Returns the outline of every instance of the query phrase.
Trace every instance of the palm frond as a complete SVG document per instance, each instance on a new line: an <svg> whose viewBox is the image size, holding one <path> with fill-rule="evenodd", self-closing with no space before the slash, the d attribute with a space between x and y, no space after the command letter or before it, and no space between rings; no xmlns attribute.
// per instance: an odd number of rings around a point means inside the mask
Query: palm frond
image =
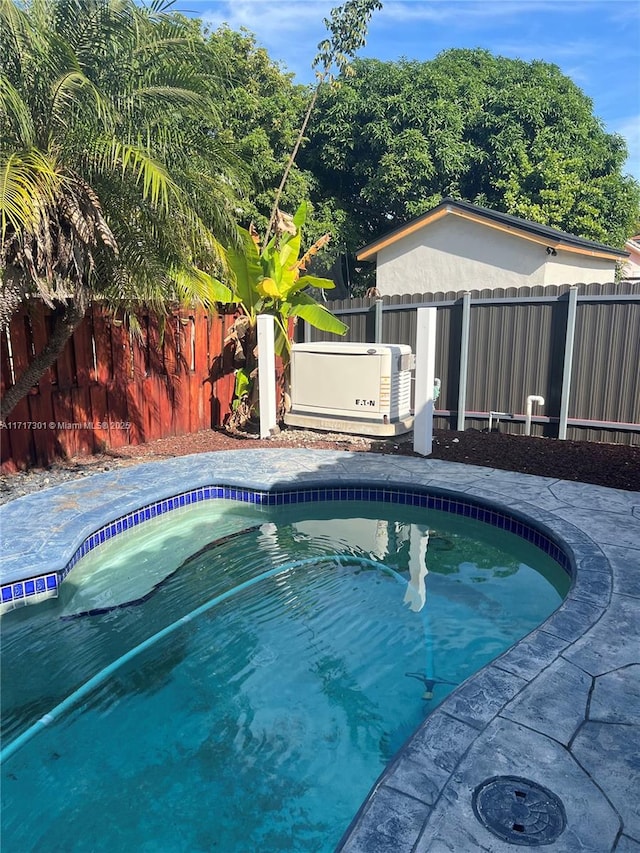
<svg viewBox="0 0 640 853"><path fill-rule="evenodd" d="M30 148L34 143L34 125L28 104L24 100L18 90L4 74L0 74L0 115L7 123L4 130L5 134L8 128L12 128L14 137L19 148Z"/></svg>
<svg viewBox="0 0 640 853"><path fill-rule="evenodd" d="M217 279L195 266L187 266L171 269L168 274L170 280L174 283L179 302L186 305L202 304L207 308L211 308L215 302L228 303L232 301L232 293L230 289Z"/></svg>
<svg viewBox="0 0 640 853"><path fill-rule="evenodd" d="M55 123L65 130L68 125L68 118L78 107L83 108L85 122L87 118L86 107L93 107L95 111L95 117L100 124L111 125L111 109L107 99L86 75L79 70L75 69L66 72L57 78L52 84L50 102L50 125Z"/></svg>
<svg viewBox="0 0 640 853"><path fill-rule="evenodd" d="M179 204L182 195L179 187L168 172L165 166L151 155L148 149L141 145L121 141L114 137L109 138L99 138L94 141L93 148L94 159L103 171L119 172L124 179L127 172L131 172L135 178L135 183L142 191L143 198L165 212L169 211L171 198Z"/></svg>
<svg viewBox="0 0 640 853"><path fill-rule="evenodd" d="M17 233L34 231L39 227L43 209L54 203L62 182L62 177L55 163L35 148L26 151L13 153L6 158L0 159L0 218L2 241L6 239L8 228Z"/></svg>

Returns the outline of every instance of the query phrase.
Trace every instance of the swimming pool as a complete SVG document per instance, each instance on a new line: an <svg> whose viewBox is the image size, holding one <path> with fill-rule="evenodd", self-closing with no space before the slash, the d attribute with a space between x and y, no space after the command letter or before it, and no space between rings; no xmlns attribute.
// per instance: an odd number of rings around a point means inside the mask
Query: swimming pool
<svg viewBox="0 0 640 853"><path fill-rule="evenodd" d="M319 488L328 484L425 490L455 499L467 499L519 519L544 532L569 555L573 582L565 602L542 626L467 681L436 708L376 784L339 847L346 851L369 851L377 846L395 851L436 849L440 845L490 847L496 839L477 822L470 805L474 786L497 771L536 779L561 796L567 813L566 844L556 849L587 847L596 836L602 850L610 850L633 829L633 808L622 780L628 778L626 740L631 720L619 727L623 734L619 749L606 748L606 760L590 761L584 751L589 733L599 725L587 719L588 700L613 680L633 671L637 647L629 638L640 636L632 608L638 552L637 495L579 484L420 459L393 459L369 454L270 450L204 455L149 464L125 471L116 471L23 499L0 509L5 546L0 569L3 584L50 571L62 572L83 540L120 513L132 512L141 505L211 483L230 483L239 489ZM607 725L611 745L616 743L616 726ZM24 661L24 677L28 680L32 661Z"/></svg>
<svg viewBox="0 0 640 853"><path fill-rule="evenodd" d="M346 489L345 501L328 500L326 491L305 502L305 492L272 495L274 504L218 498L181 506L162 517L152 517L95 547L68 575L57 600L44 603L37 618L26 609L5 619L3 645L5 736L16 737L21 749L6 748L3 766L4 850L55 848L190 850L332 850L377 776L424 717L460 683L541 622L558 606L569 586L569 575L555 560L521 536L499 527L468 517L482 513L474 504L458 502L458 515L417 505L437 502L435 496L394 490L385 504L355 500L367 492ZM24 658L41 661L26 683L21 671ZM27 800L40 804L29 820L19 806ZM95 812L111 816L96 838Z"/></svg>

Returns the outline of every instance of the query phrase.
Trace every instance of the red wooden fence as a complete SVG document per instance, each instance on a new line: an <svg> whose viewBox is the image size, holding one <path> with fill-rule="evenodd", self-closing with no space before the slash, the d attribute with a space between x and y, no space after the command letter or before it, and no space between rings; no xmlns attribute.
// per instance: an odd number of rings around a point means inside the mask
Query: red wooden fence
<svg viewBox="0 0 640 853"><path fill-rule="evenodd" d="M163 337L157 321L150 315L140 314L141 339L131 336L125 325L97 306L91 309L55 364L8 416L6 427L0 431L2 472L9 472L35 465L47 465L56 457L84 455L221 425L229 410L235 379L229 348L222 345L234 316L210 314L203 310L175 311L167 318ZM51 324L51 311L39 303L17 312L1 341L1 391L9 387L33 357L43 349Z"/></svg>

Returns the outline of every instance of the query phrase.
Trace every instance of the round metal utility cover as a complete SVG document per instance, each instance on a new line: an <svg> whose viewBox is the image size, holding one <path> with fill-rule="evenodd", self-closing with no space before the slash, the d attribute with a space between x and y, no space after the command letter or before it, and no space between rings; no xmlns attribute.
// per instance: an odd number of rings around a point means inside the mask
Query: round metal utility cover
<svg viewBox="0 0 640 853"><path fill-rule="evenodd" d="M476 788L473 795L473 810L480 822L495 835L511 844L534 846L542 846L554 842L566 827L566 816L562 802L554 793L532 781L513 776L501 776L487 779Z"/></svg>

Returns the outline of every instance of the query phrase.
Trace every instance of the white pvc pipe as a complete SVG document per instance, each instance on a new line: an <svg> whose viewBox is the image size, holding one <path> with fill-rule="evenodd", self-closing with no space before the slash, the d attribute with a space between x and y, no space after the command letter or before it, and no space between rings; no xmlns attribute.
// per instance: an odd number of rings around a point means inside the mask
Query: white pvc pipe
<svg viewBox="0 0 640 853"><path fill-rule="evenodd" d="M531 435L532 407L533 403L537 403L541 405L545 405L545 400L542 396L534 395L528 395L526 402L525 433L526 437Z"/></svg>
<svg viewBox="0 0 640 853"><path fill-rule="evenodd" d="M493 420L495 416L498 431L499 427L500 417L508 418L512 418L512 413L497 411L493 410L489 412L489 417L488 432L491 433L493 426Z"/></svg>

